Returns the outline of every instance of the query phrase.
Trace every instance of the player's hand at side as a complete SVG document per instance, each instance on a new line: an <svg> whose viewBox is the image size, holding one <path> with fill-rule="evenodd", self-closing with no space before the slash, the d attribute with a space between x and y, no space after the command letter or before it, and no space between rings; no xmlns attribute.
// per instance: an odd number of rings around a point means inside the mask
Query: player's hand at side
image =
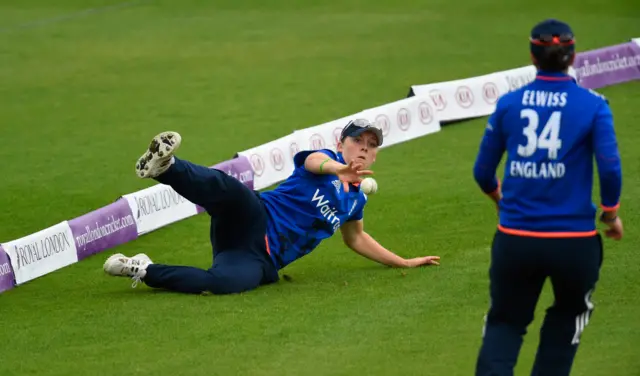
<svg viewBox="0 0 640 376"><path fill-rule="evenodd" d="M358 162L350 161L349 164L339 168L336 172L336 176L337 175L341 181L349 183L359 183L367 175L371 175L374 173L369 170L362 170L363 164Z"/></svg>
<svg viewBox="0 0 640 376"><path fill-rule="evenodd" d="M620 217L616 217L616 219L612 222L605 222L609 228L605 231L605 235L609 238L611 238L615 240L619 240L622 238L623 234L623 226L622 221Z"/></svg>
<svg viewBox="0 0 640 376"><path fill-rule="evenodd" d="M407 267L412 268L423 266L427 266L434 265L438 266L439 264L440 257L438 256L424 256L426 257L422 257L414 258L406 260L407 262Z"/></svg>

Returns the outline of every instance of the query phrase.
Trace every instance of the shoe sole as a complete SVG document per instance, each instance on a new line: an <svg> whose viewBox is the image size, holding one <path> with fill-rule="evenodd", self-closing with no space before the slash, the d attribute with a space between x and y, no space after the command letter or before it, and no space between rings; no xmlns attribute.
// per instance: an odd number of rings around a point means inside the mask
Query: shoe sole
<svg viewBox="0 0 640 376"><path fill-rule="evenodd" d="M141 178L151 178L158 175L168 168L172 156L179 147L181 143L181 137L179 133L169 131L167 132L163 132L155 136L150 143L147 150L137 161L135 168L137 176Z"/></svg>

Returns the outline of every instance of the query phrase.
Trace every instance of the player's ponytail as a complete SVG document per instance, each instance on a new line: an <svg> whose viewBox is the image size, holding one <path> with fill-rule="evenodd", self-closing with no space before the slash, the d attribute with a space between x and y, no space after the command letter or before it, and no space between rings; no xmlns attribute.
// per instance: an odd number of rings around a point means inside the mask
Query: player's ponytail
<svg viewBox="0 0 640 376"><path fill-rule="evenodd" d="M539 53L535 56L537 65L541 70L553 72L562 72L567 70L573 63L573 58L574 56L573 51L565 46L557 44L557 45L546 46L540 49Z"/></svg>

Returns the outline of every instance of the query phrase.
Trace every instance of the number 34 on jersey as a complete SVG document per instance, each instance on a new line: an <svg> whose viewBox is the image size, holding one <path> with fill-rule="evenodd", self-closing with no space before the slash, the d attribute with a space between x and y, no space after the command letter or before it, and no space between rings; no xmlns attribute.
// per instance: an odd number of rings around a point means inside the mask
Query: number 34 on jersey
<svg viewBox="0 0 640 376"><path fill-rule="evenodd" d="M553 111L540 132L540 116L534 109L526 108L521 110L520 117L527 120L527 125L523 129L523 134L526 138L526 144L520 144L517 148L517 153L520 157L527 158L533 156L538 150L542 150L546 151L548 161L541 162L521 160L511 161L509 168L510 176L531 179L558 179L563 177L566 171L564 163L555 161L558 157L558 153L562 146L562 140L559 138L562 112L558 111Z"/></svg>

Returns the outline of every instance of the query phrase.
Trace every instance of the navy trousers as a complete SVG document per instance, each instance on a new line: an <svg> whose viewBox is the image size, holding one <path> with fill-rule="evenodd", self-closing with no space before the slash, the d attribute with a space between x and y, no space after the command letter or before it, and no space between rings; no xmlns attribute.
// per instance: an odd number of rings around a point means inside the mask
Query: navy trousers
<svg viewBox="0 0 640 376"><path fill-rule="evenodd" d="M545 281L549 277L552 284L555 300L552 306L547 309L540 335L537 353L531 375L540 376L569 376L582 333L591 318L594 308L591 297L598 279L603 256L601 236L574 238L538 238L510 235L498 231L494 237L490 270L490 308L486 318L483 339L476 366L476 376L512 376L527 327L533 320L535 308Z"/></svg>
<svg viewBox="0 0 640 376"><path fill-rule="evenodd" d="M205 292L216 294L225 294L238 293L254 289L261 285L272 283L278 281L278 273L267 251L266 237L267 221L267 214L258 192L253 191L234 178L219 170L197 165L185 160L175 158L175 163L164 173L156 178L158 182L171 186L175 191L188 200L204 208L211 217L210 237L213 250L213 260L212 267L206 270L188 266L178 266L158 264L149 265L143 280L149 287L160 288L178 292L199 294Z"/></svg>

